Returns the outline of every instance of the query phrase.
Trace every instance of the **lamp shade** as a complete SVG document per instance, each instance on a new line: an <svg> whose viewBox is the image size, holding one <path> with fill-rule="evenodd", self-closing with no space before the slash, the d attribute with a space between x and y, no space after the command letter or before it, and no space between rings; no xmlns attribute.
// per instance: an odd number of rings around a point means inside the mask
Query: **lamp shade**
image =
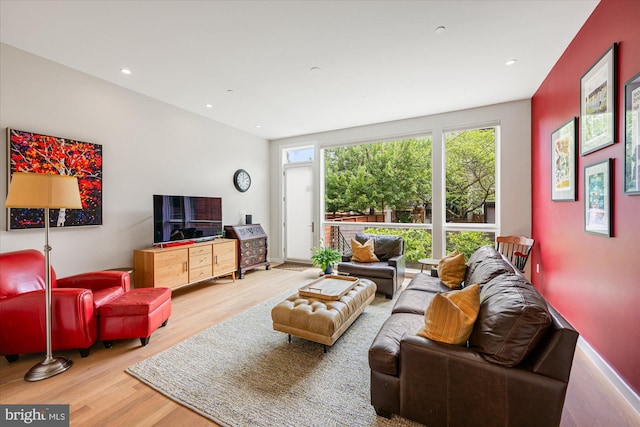
<svg viewBox="0 0 640 427"><path fill-rule="evenodd" d="M82 208L77 178L73 176L16 172L12 176L5 205L5 208L73 208L79 209Z"/></svg>

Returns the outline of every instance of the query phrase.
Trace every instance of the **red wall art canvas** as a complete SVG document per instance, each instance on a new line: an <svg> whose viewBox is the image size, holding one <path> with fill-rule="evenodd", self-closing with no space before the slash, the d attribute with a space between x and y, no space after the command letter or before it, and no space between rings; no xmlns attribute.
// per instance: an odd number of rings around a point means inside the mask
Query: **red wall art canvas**
<svg viewBox="0 0 640 427"><path fill-rule="evenodd" d="M83 209L50 209L50 227L86 226L102 224L102 145L7 128L7 132L9 184L13 172L22 172L77 176ZM21 209L11 208L8 214L8 230L44 228L44 209Z"/></svg>

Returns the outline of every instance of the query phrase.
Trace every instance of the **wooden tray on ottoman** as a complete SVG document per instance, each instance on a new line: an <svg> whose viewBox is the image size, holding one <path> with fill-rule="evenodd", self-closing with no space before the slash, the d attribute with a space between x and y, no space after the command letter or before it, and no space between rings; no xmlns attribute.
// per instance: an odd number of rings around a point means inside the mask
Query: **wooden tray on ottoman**
<svg viewBox="0 0 640 427"><path fill-rule="evenodd" d="M299 289L298 293L300 297L306 297L337 301L341 298L358 284L359 279L355 277L342 276L336 275L327 275L318 279Z"/></svg>

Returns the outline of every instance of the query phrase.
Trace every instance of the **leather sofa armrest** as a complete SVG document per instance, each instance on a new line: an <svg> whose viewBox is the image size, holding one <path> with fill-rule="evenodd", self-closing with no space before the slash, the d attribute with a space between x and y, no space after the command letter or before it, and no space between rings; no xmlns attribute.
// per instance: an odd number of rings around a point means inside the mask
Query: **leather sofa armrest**
<svg viewBox="0 0 640 427"><path fill-rule="evenodd" d="M98 272L83 273L76 275L57 279L57 288L81 288L93 290L97 290L112 287L121 287L124 292L130 291L130 277L127 272L119 271L100 271Z"/></svg>
<svg viewBox="0 0 640 427"><path fill-rule="evenodd" d="M9 297L0 300L0 317L2 321L0 327L0 354L18 354L24 352L44 351L44 339L45 335L44 322L46 307L44 290L39 290ZM97 337L94 310L93 292L87 289L67 289L53 288L51 292L52 304L54 308L52 312L52 322L54 345L63 348L83 348L90 347Z"/></svg>
<svg viewBox="0 0 640 427"><path fill-rule="evenodd" d="M559 425L567 383L537 374L525 369L503 367L486 361L475 351L466 347L440 343L416 335L405 335L400 344L400 379L401 415L425 424L429 422L435 425L465 425L470 420L474 420L475 425Z"/></svg>
<svg viewBox="0 0 640 427"><path fill-rule="evenodd" d="M3 322L11 320L13 322L18 316L33 321L34 317L34 312L38 310L41 305L43 311L45 308L45 290L39 290L13 296L0 300L0 312ZM87 312L89 316L93 316L93 296L92 292L86 289L65 289L53 288L51 291L52 304L56 311L74 316L80 310ZM36 322L41 322L38 316Z"/></svg>
<svg viewBox="0 0 640 427"><path fill-rule="evenodd" d="M405 276L405 272L406 268L405 267L406 261L404 253L403 255L394 256L388 260L390 266L395 267L396 271L397 289L401 286L404 280Z"/></svg>

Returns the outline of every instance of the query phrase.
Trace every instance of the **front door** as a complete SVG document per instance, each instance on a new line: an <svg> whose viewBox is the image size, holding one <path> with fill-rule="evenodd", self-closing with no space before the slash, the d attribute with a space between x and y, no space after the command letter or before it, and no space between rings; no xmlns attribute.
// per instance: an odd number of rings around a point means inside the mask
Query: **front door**
<svg viewBox="0 0 640 427"><path fill-rule="evenodd" d="M310 262L311 250L313 239L313 168L311 164L302 165L286 165L284 169L284 210L285 214L284 223L285 260Z"/></svg>

